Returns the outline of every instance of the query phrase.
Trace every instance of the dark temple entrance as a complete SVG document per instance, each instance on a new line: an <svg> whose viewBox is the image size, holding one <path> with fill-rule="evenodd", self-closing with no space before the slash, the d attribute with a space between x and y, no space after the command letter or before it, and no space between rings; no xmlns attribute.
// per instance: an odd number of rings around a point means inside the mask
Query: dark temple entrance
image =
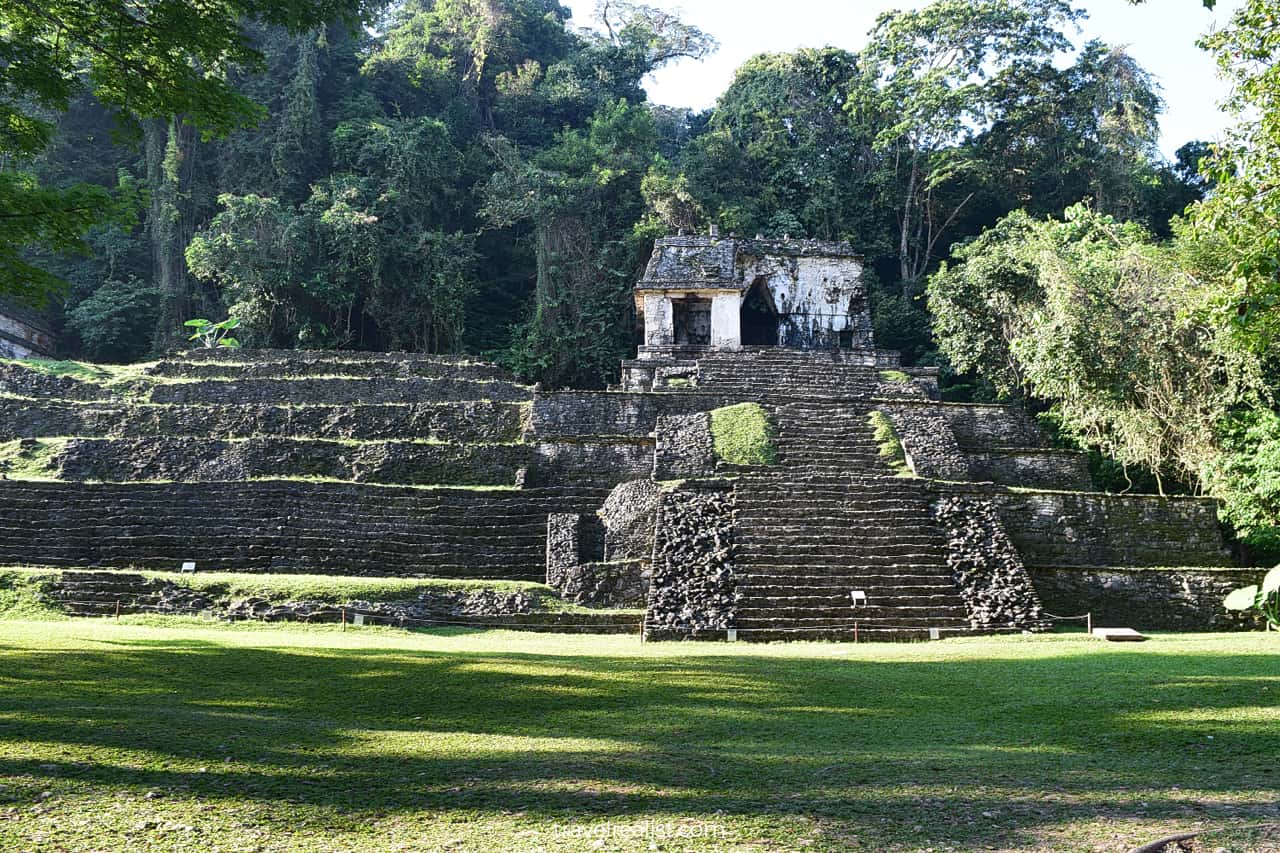
<svg viewBox="0 0 1280 853"><path fill-rule="evenodd" d="M686 298L672 300L673 316L673 329L675 344L687 346L705 346L711 343L711 301L706 299Z"/></svg>
<svg viewBox="0 0 1280 853"><path fill-rule="evenodd" d="M744 345L767 346L778 346L779 321L778 315L764 278L756 278L743 300L740 315L741 340Z"/></svg>

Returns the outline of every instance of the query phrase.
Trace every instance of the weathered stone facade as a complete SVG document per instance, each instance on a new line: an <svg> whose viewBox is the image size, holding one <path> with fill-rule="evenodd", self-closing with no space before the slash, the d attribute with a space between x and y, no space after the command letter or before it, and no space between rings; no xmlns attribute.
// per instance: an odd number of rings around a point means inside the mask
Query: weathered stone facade
<svg viewBox="0 0 1280 853"><path fill-rule="evenodd" d="M1180 568L1034 567L1029 571L1046 609L1065 617L1090 613L1095 626L1136 626L1149 630L1256 630L1263 627L1261 617L1254 611L1243 612L1226 610L1222 605L1223 598L1234 589L1260 582L1261 570Z"/></svg>
<svg viewBox="0 0 1280 853"><path fill-rule="evenodd" d="M1037 593L1018 553L1008 536L996 512L989 502L960 497L943 497L934 504L933 514L946 531L948 542L947 562L960 589L968 611L970 624L974 629L1024 629L1041 626L1045 618Z"/></svg>
<svg viewBox="0 0 1280 853"><path fill-rule="evenodd" d="M934 408L916 407L886 406L884 410L900 438L908 465L917 476L943 480L967 480L972 477L968 457L962 452L943 415Z"/></svg>
<svg viewBox="0 0 1280 853"><path fill-rule="evenodd" d="M725 486L710 484L706 486L685 486L663 494L656 518L651 582L644 628L646 639L667 639L724 638L726 630L734 625L735 591L736 582L733 561L733 490Z"/></svg>
<svg viewBox="0 0 1280 853"><path fill-rule="evenodd" d="M684 415L659 415L655 429L656 443L653 470L654 480L672 480L713 475L715 467L715 454L708 413L700 412Z"/></svg>

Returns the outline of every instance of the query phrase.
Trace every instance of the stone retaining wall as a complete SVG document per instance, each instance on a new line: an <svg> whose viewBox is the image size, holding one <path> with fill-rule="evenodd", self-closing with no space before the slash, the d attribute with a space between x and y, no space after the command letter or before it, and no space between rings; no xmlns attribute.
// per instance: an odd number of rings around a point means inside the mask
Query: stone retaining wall
<svg viewBox="0 0 1280 853"><path fill-rule="evenodd" d="M179 437L154 437L134 439L70 439L53 460L61 479L76 481L132 482L151 480L179 481L189 483L239 481L262 478L305 477L400 485L514 485L518 468L529 466L534 457L534 448L526 445L496 444L464 445L385 441L349 443L324 440L264 438L237 440L216 440Z"/></svg>
<svg viewBox="0 0 1280 853"><path fill-rule="evenodd" d="M603 490L546 489L512 490L424 489L291 481L225 484L84 484L1 481L0 486L0 564L23 564L177 569L183 561L196 560L207 570L400 576L472 577L540 580L544 577L546 518L550 512L593 512L605 496Z"/></svg>
<svg viewBox="0 0 1280 853"><path fill-rule="evenodd" d="M115 395L100 385L65 376L57 376L12 363L0 363L0 393L25 397L83 401L118 399Z"/></svg>
<svg viewBox="0 0 1280 853"><path fill-rule="evenodd" d="M978 487L968 493L991 500L1027 566L1170 566L1224 566L1232 564L1217 519L1217 503L1208 499L1089 493L1010 490ZM950 491L964 493L964 487L956 486Z"/></svg>
<svg viewBox="0 0 1280 853"><path fill-rule="evenodd" d="M716 464L710 414L704 411L688 414L659 414L655 429L656 443L652 468L653 478L660 481L708 476L714 473Z"/></svg>
<svg viewBox="0 0 1280 853"><path fill-rule="evenodd" d="M534 399L531 417L531 428L540 436L647 435L653 433L659 414L675 415L707 411L724 405L728 399L723 395L688 392L658 393L630 392L565 392L539 393Z"/></svg>
<svg viewBox="0 0 1280 853"><path fill-rule="evenodd" d="M972 479L1016 486L1077 491L1090 491L1093 485L1085 455L1077 451L1044 449L1011 449L990 451L970 451L965 454Z"/></svg>
<svg viewBox="0 0 1280 853"><path fill-rule="evenodd" d="M598 513L604 525L604 558L608 561L638 559L647 562L652 558L654 521L661 496L658 485L649 478L641 478L615 486Z"/></svg>
<svg viewBox="0 0 1280 853"><path fill-rule="evenodd" d="M1043 445L1043 437L1033 419L1020 407L1003 405L942 403L934 404L950 424L960 446L964 448L987 449L997 447L1031 448Z"/></svg>
<svg viewBox="0 0 1280 853"><path fill-rule="evenodd" d="M203 404L286 403L292 404L389 403L414 403L426 400L440 402L463 401L522 401L531 399L531 390L508 382L421 378L323 378L306 377L295 379L200 380L157 385L151 390L150 400L157 403Z"/></svg>
<svg viewBox="0 0 1280 853"><path fill-rule="evenodd" d="M1260 582L1261 570L1185 568L1148 568L1039 567L1031 569L1031 576L1046 610L1059 616L1073 616L1091 612L1095 627L1130 627L1140 630L1188 630L1193 631L1248 630L1262 628L1262 621L1255 612L1240 613L1226 610L1222 605L1223 598L1235 588ZM1062 624L1079 625L1083 622L1069 622Z"/></svg>
<svg viewBox="0 0 1280 853"><path fill-rule="evenodd" d="M1033 630L1044 627L1041 605L1022 560L990 502L967 497L947 496L934 503L932 513L947 536L947 561L965 604L971 627L978 630L1009 629Z"/></svg>
<svg viewBox="0 0 1280 853"><path fill-rule="evenodd" d="M298 377L334 377L450 378L467 380L515 382L515 378L507 371L495 365L477 361L411 358L389 361L351 361L315 358L307 352L289 360L255 360L240 362L203 360L193 361L183 359L161 361L147 371L149 375L170 378L205 379L248 379Z"/></svg>
<svg viewBox="0 0 1280 853"><path fill-rule="evenodd" d="M582 440L542 441L534 447L533 460L528 482L532 486L558 483L589 483L608 486L651 475L653 465L654 441L648 438L611 440Z"/></svg>
<svg viewBox="0 0 1280 853"><path fill-rule="evenodd" d="M158 435L227 438L263 436L378 439L425 439L464 442L508 442L518 440L525 428L529 403L514 402L466 402L360 405L299 405L271 404L221 405L167 405L96 402L77 403L61 401L0 398L0 440L50 436L140 437Z"/></svg>
<svg viewBox="0 0 1280 853"><path fill-rule="evenodd" d="M947 421L935 407L891 405L880 407L890 418L908 459L912 472L921 477L945 480L970 480L970 471L965 454L960 449Z"/></svg>

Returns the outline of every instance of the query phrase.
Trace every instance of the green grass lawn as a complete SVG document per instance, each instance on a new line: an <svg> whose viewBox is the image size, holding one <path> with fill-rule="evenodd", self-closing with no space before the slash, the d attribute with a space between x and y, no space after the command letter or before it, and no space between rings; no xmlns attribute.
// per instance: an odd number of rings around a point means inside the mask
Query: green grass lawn
<svg viewBox="0 0 1280 853"><path fill-rule="evenodd" d="M791 645L640 644L634 637L562 636L469 631L417 633L290 626L241 627L156 620L0 622L0 850L554 850L1119 850L1182 828L1227 827L1205 850L1274 850L1247 826L1280 819L1280 635L1160 635L1143 645L1109 645L1072 635L946 641L927 644Z"/></svg>

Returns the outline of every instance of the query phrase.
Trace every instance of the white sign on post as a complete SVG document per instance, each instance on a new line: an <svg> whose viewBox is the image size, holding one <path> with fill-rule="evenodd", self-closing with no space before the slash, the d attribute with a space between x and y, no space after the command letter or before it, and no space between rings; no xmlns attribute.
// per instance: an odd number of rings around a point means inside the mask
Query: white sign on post
<svg viewBox="0 0 1280 853"><path fill-rule="evenodd" d="M194 573L196 570L196 563L193 561L182 562L181 571L183 573Z"/></svg>

